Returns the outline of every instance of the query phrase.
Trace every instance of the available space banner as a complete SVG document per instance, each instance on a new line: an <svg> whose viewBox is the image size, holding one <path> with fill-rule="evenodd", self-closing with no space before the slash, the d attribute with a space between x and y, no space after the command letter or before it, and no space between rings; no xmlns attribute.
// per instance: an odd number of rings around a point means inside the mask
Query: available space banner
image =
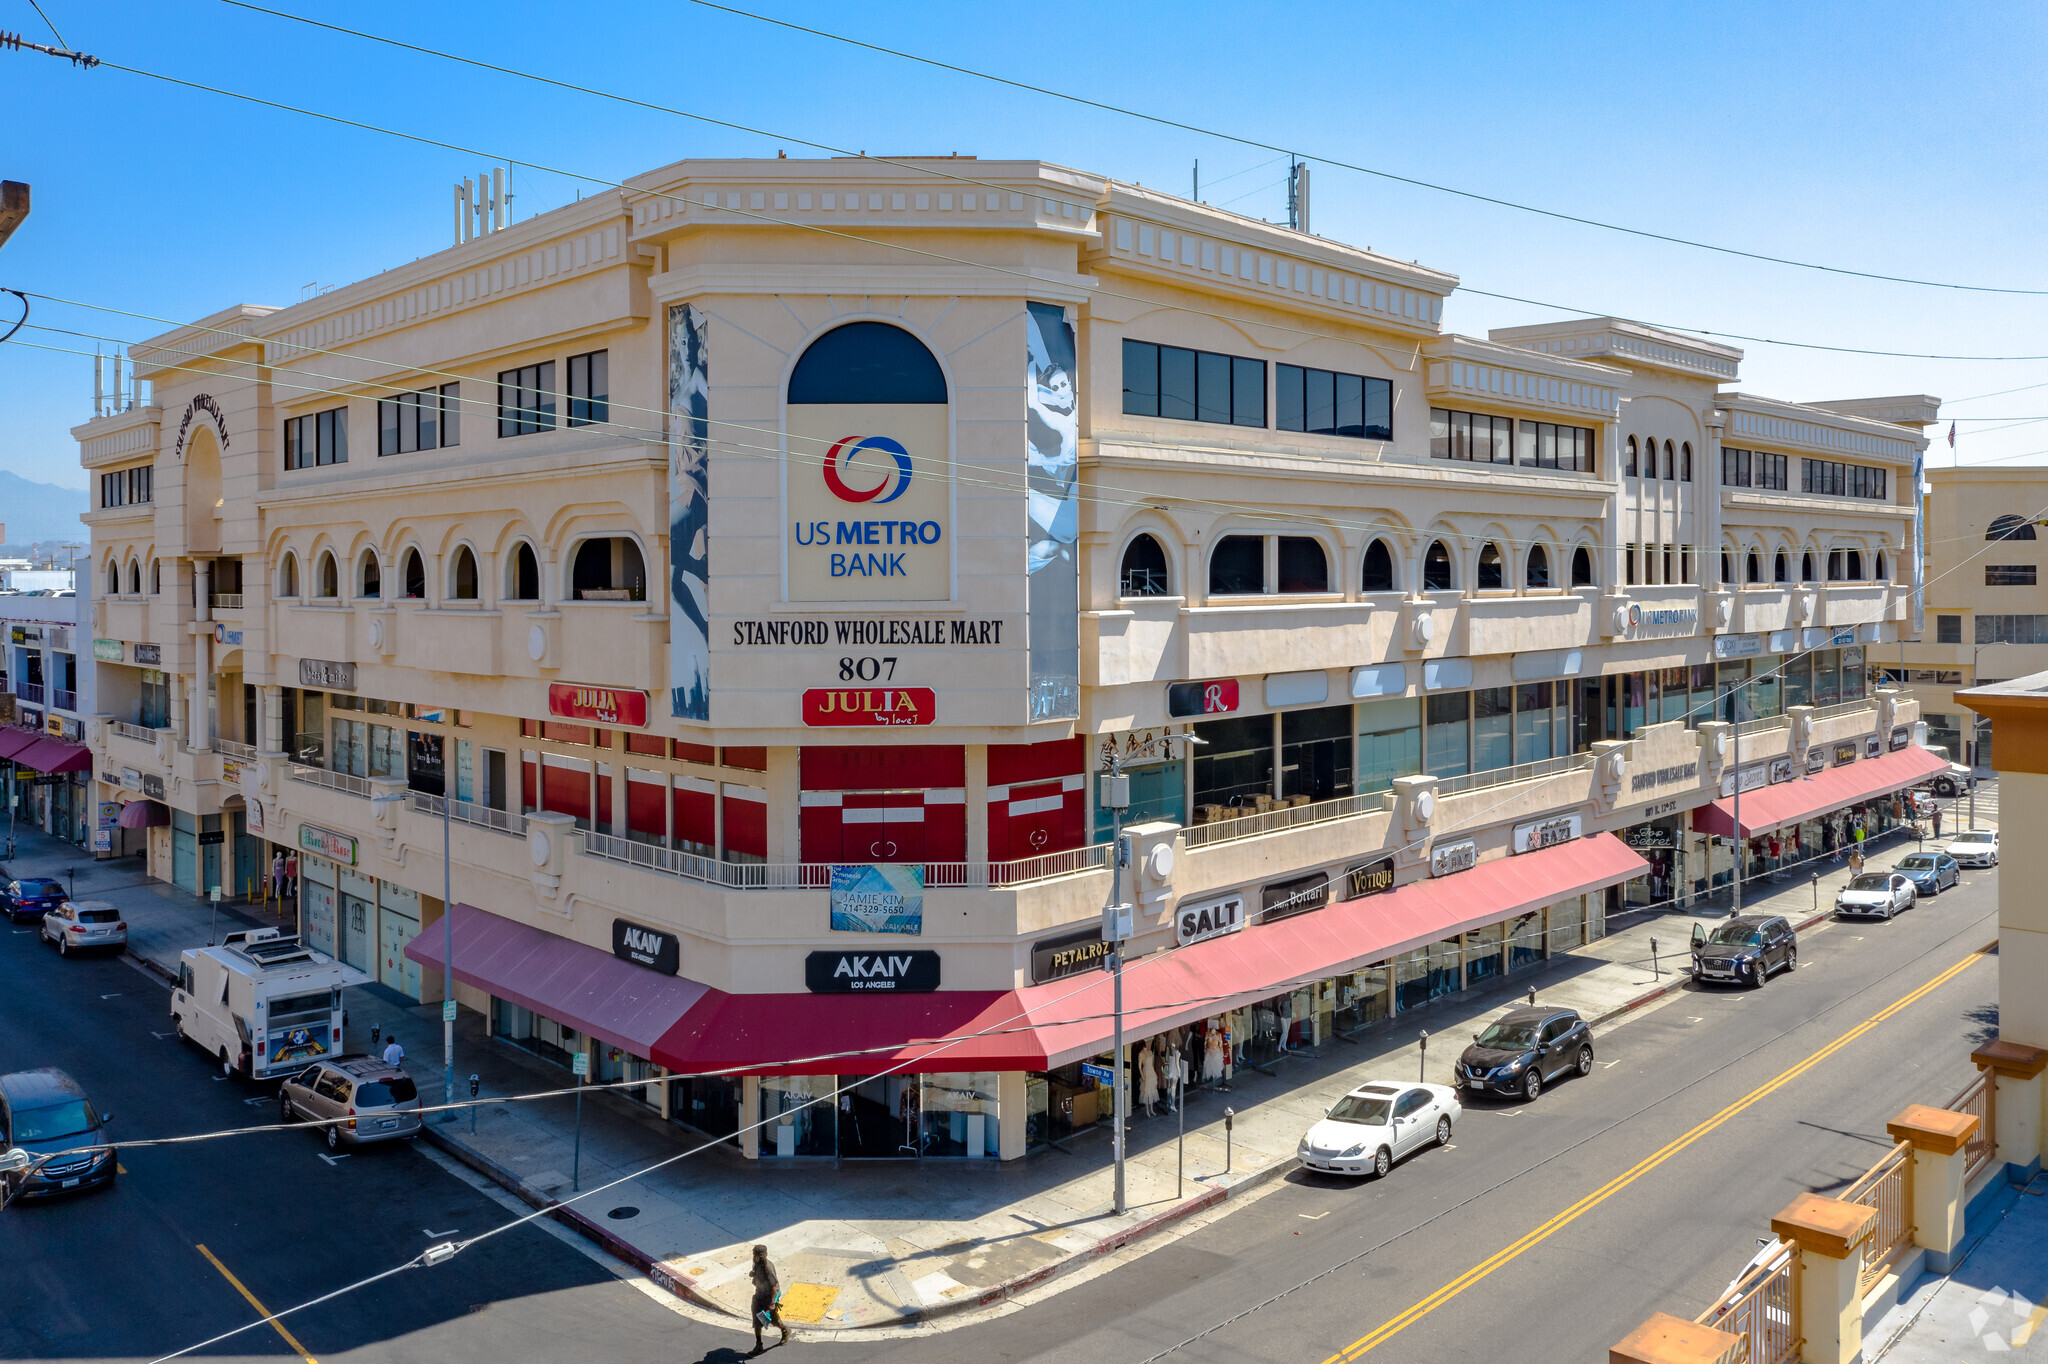
<svg viewBox="0 0 2048 1364"><path fill-rule="evenodd" d="M1078 718L1079 712L1078 563L1078 427L1075 331L1061 306L1031 302L1027 306L1028 505L1029 537L1028 553L1029 721Z"/></svg>
<svg viewBox="0 0 2048 1364"><path fill-rule="evenodd" d="M862 865L832 865L830 872L830 928L834 931L921 934L924 869L923 865Z"/></svg>
<svg viewBox="0 0 2048 1364"><path fill-rule="evenodd" d="M702 721L709 720L708 537L708 391L707 318L690 304L677 304L668 309L668 379L671 642L670 647L671 716Z"/></svg>

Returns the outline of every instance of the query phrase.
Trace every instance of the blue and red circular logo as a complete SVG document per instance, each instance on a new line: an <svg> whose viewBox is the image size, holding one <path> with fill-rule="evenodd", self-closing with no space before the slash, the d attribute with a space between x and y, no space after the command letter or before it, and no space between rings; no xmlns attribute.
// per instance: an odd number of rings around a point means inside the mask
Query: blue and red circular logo
<svg viewBox="0 0 2048 1364"><path fill-rule="evenodd" d="M831 448L822 469L824 481L834 495L844 502L884 504L896 500L908 489L913 473L912 460L904 446L887 436L848 437L838 440ZM894 468L884 474L881 482L873 488L859 489L849 485L845 476L855 460L865 451L875 451L893 457ZM871 469L864 468L863 473L873 473Z"/></svg>

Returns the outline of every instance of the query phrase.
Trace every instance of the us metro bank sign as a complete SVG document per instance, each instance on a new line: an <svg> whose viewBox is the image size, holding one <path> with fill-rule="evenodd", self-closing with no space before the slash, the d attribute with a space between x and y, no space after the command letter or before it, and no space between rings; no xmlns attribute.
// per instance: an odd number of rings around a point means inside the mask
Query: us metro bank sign
<svg viewBox="0 0 2048 1364"><path fill-rule="evenodd" d="M950 508L947 406L940 404L864 405L838 404L790 405L789 414L788 502L790 515L789 598L793 601L859 601L944 600L951 596L951 556L946 542Z"/></svg>

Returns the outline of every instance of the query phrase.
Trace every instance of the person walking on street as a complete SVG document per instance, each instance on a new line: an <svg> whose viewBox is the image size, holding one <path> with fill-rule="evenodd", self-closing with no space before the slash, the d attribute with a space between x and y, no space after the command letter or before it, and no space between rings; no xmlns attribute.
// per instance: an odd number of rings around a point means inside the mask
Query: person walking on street
<svg viewBox="0 0 2048 1364"><path fill-rule="evenodd" d="M780 1330L780 1344L788 1344L791 1330L782 1321L779 1313L780 1287L776 1271L767 1257L767 1246L757 1243L752 1250L751 1280L753 1285L752 1308L756 1355L764 1350L762 1327L772 1325Z"/></svg>
<svg viewBox="0 0 2048 1364"><path fill-rule="evenodd" d="M402 1045L394 1036L383 1051L383 1059L385 1064L397 1069L402 1069L405 1054Z"/></svg>
<svg viewBox="0 0 2048 1364"><path fill-rule="evenodd" d="M1938 840L1941 836L1942 816L1941 808L1937 802L1933 807L1932 816L1933 837Z"/></svg>

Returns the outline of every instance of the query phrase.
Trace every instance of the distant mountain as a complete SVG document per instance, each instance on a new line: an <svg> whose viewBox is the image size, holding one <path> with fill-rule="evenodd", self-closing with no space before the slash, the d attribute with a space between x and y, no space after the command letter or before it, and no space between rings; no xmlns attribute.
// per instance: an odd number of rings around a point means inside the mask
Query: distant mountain
<svg viewBox="0 0 2048 1364"><path fill-rule="evenodd" d="M5 532L0 538L15 545L50 540L84 542L87 538L87 528L76 518L88 508L88 490L67 488L28 480L6 470L0 470L0 526Z"/></svg>

